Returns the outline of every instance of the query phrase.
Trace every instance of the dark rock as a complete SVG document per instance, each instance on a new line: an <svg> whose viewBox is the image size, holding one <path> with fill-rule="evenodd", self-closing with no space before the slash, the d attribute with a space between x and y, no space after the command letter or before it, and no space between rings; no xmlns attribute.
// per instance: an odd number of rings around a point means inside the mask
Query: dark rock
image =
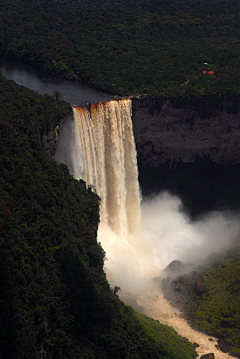
<svg viewBox="0 0 240 359"><path fill-rule="evenodd" d="M159 97L153 98L132 98L133 116L133 126L137 147L144 157L144 161L149 163L152 167L174 159L179 160L180 158L185 162L192 162L195 155L209 155L216 163L226 163L226 159L230 163L237 161L240 155L240 147L233 147L231 137L238 138L238 126L240 115L240 96L235 97L233 96L205 96L201 97L193 97L192 99Z"/></svg>
<svg viewBox="0 0 240 359"><path fill-rule="evenodd" d="M194 285L194 290L196 294L196 295L200 295L204 293L205 291L205 283L202 277L197 277L199 278L196 278Z"/></svg>
<svg viewBox="0 0 240 359"><path fill-rule="evenodd" d="M167 266L161 274L161 276L175 277L180 275L189 273L194 267L195 266L191 263L184 263L178 260L174 260Z"/></svg>
<svg viewBox="0 0 240 359"><path fill-rule="evenodd" d="M195 341L193 344L194 349L197 349L195 348L199 347L199 343L198 345Z"/></svg>
<svg viewBox="0 0 240 359"><path fill-rule="evenodd" d="M214 359L214 353L208 353L210 354L205 354L200 357L200 359Z"/></svg>
<svg viewBox="0 0 240 359"><path fill-rule="evenodd" d="M41 134L42 143L47 150L47 151L51 157L54 157L57 147L61 131L63 126L67 119L71 118L73 113L69 113L68 115L63 118L57 118L52 124L50 128L46 129L45 128Z"/></svg>
<svg viewBox="0 0 240 359"><path fill-rule="evenodd" d="M180 196L187 211L192 217L221 208L226 208L236 209L240 208L240 148L237 144L239 136L240 104L240 95L236 96L212 96L192 97L192 99L159 97L155 98L132 98L132 113L133 127L138 157L139 180L143 197L165 190L169 190L171 194Z"/></svg>
<svg viewBox="0 0 240 359"><path fill-rule="evenodd" d="M232 344L227 342L223 339L218 339L218 345L216 345L217 348L221 350L221 351L225 353L229 353L232 349L233 345Z"/></svg>

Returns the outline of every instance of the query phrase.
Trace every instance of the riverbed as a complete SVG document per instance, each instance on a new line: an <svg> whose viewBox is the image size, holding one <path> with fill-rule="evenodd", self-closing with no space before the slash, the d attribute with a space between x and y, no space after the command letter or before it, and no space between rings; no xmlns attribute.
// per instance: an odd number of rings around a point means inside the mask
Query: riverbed
<svg viewBox="0 0 240 359"><path fill-rule="evenodd" d="M226 353L221 352L220 350L216 348L217 342L217 338L211 337L207 335L197 331L191 328L187 321L181 317L181 313L179 309L172 307L169 303L164 297L163 293L159 290L157 290L152 292L145 296L138 297L137 302L138 305L144 308L144 313L150 317L160 321L160 323L169 325L174 328L177 333L182 336L187 338L191 343L196 343L200 346L196 348L196 351L199 356L210 353L214 353L214 359L233 359L234 357Z"/></svg>
<svg viewBox="0 0 240 359"><path fill-rule="evenodd" d="M97 91L83 84L73 82L65 80L49 75L44 74L34 69L29 66L14 62L0 60L0 68L5 77L16 82L17 84L25 86L43 95L46 93L53 96L55 91L59 91L62 99L68 102L73 106L80 106L87 102L111 101L114 97L114 96ZM217 339L201 333L191 328L185 319L181 318L181 312L176 308L172 307L164 297L160 290L156 290L145 296L138 297L137 301L138 307L143 307L144 312L149 316L160 321L161 323L166 324L174 328L179 335L187 338L191 342L200 345L196 349L199 356L209 353L214 353L216 359L221 359L234 358L226 353L223 353L216 348L217 343Z"/></svg>

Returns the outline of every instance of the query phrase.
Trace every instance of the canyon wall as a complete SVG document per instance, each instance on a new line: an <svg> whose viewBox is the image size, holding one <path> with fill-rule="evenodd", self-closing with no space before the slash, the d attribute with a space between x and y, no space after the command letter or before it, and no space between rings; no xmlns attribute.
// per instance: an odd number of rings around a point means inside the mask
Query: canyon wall
<svg viewBox="0 0 240 359"><path fill-rule="evenodd" d="M135 138L138 153L141 157L144 163L155 167L167 162L179 161L180 159L184 162L193 162L197 155L204 156L209 156L213 162L221 164L238 163L240 160L240 97L205 96L201 98L186 99L176 98L172 99L166 98L153 98L133 99L133 122Z"/></svg>
<svg viewBox="0 0 240 359"><path fill-rule="evenodd" d="M214 96L210 95L191 99L161 97L157 98L132 98L132 113L133 127L138 157L139 180L142 193L145 196L165 190L175 195L180 196L186 209L194 216L201 214L207 211L223 209L240 209L240 96Z"/></svg>
<svg viewBox="0 0 240 359"><path fill-rule="evenodd" d="M68 119L72 118L72 112L68 112L70 113L66 116L62 118L56 118L52 123L51 127L49 128L43 128L40 134L42 142L48 153L51 157L54 157L56 152L59 140L60 135L64 124Z"/></svg>

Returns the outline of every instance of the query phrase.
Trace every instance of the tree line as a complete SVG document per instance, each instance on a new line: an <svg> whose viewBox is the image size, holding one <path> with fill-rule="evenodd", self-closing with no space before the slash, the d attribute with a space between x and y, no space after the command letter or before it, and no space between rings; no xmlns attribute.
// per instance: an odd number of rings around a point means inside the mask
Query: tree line
<svg viewBox="0 0 240 359"><path fill-rule="evenodd" d="M240 80L239 61L240 46L239 41L239 4L236 0L220 1L215 0L196 2L192 0L151 1L113 1L105 0L100 2L72 0L68 2L57 0L32 2L31 0L22 0L15 2L8 0L1 6L0 37L0 56L12 60L18 60L32 65L48 73L54 74L71 80L82 81L97 89L120 95L138 94L175 96L180 95L185 96L210 94L238 93ZM202 71L206 70L204 63L208 63L207 69L214 72L214 76L203 76Z"/></svg>
<svg viewBox="0 0 240 359"><path fill-rule="evenodd" d="M69 114L71 107L67 103L47 95L41 96L6 79L0 73L0 123L1 143L0 166L1 173L0 186L0 225L1 229L0 248L0 358L30 359L73 358L103 358L163 358L176 359L180 357L191 359L196 356L192 345L176 335L174 330L151 319L138 314L130 307L126 306L119 300L116 290L110 288L103 269L105 258L104 250L96 238L99 220L99 209L100 199L84 181L78 181L71 176L66 166L58 163L49 156L43 145L42 134L51 129L52 123Z"/></svg>

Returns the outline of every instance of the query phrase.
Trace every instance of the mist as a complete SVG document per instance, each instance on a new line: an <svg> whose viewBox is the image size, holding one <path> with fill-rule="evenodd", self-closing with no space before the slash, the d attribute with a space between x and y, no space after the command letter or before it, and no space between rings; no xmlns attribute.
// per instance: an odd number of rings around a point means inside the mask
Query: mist
<svg viewBox="0 0 240 359"><path fill-rule="evenodd" d="M174 260L178 260L184 263L191 263L196 266L211 254L222 251L233 242L235 238L239 235L240 227L239 215L228 212L212 212L203 217L193 221L185 211L180 198L165 191L157 195L142 199L139 207L140 202L136 152L132 128L131 111L131 101L127 99L119 101L112 101L92 106L90 112L83 108L73 109L73 117L64 123L55 157L57 161L65 163L74 177L78 179L83 178L88 184L92 184L101 198L101 208L100 212L101 220L98 233L98 239L106 253L105 267L107 278L112 287L119 286L125 292L135 295L145 294L159 284L151 279L160 276L162 271ZM134 233L126 234L134 230Z"/></svg>
<svg viewBox="0 0 240 359"><path fill-rule="evenodd" d="M83 162L83 156L79 138L78 139L78 134L75 130L75 124L72 116L67 119L61 131L61 134L58 143L57 149L55 155L55 159L60 163L65 163L68 167L69 171L74 177L78 179L83 176L78 175L84 173Z"/></svg>
<svg viewBox="0 0 240 359"><path fill-rule="evenodd" d="M73 109L73 117L66 121L61 132L55 157L59 163L65 163L76 180L81 178L97 192L101 199L100 214L100 221L97 240L101 243L106 253L105 270L107 278L112 288L118 287L122 289L116 293L122 300L137 310L173 327L177 333L187 338L192 342L199 343L198 355L216 351L217 339L210 342L208 337L191 329L186 321L182 317L179 309L171 307L161 290L159 277L169 275L164 270L172 261L177 260L187 264L183 269L191 270L212 254L223 251L232 244L235 239L239 238L240 225L239 214L231 212L213 212L194 220L184 211L184 206L179 197L172 195L166 191L147 198L140 199L136 153L131 118L131 102L128 98L120 101L112 101L91 106L91 111L81 107ZM227 355L218 353L219 358L231 358Z"/></svg>
<svg viewBox="0 0 240 359"><path fill-rule="evenodd" d="M161 273L172 260L179 260L185 263L190 262L194 265L198 265L207 257L213 253L218 253L229 247L239 234L240 228L238 215L226 212L213 212L208 214L200 219L193 221L190 218L183 210L181 199L166 192L162 192L156 196L142 200L141 205L141 219L137 229L134 234L130 234L125 239L118 236L105 224L100 224L99 231L99 239L106 253L106 274L111 286L119 286L123 292L128 292L135 296L143 294L153 289L156 284L152 279L161 275Z"/></svg>

